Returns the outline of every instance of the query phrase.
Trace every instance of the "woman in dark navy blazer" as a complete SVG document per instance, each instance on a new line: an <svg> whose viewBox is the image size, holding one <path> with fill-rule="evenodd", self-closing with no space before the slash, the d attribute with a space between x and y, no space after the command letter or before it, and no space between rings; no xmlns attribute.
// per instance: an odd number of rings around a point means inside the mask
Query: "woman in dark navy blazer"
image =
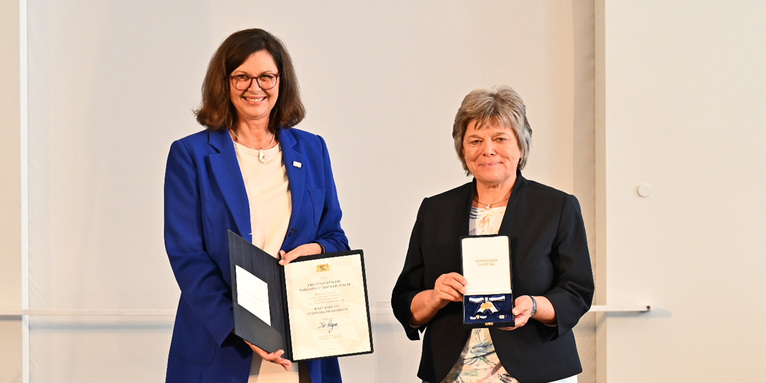
<svg viewBox="0 0 766 383"><path fill-rule="evenodd" d="M280 259L283 265L302 255L348 250L348 241L340 225L341 213L326 145L322 137L292 128L305 117L294 69L287 51L277 38L259 28L235 32L225 40L211 59L203 86L203 100L196 119L207 129L176 141L171 145L165 176L165 245L181 293L168 359L166 382L290 382L341 383L338 359L332 358L295 363L281 357L283 350L269 353L233 335L234 326L227 235L230 229Z"/></svg>
<svg viewBox="0 0 766 383"><path fill-rule="evenodd" d="M426 382L574 382L581 369L572 328L590 308L594 287L585 229L576 197L522 177L521 171L525 166L531 142L531 130L527 121L523 101L512 88L504 86L493 90L476 90L466 96L456 116L453 131L456 151L467 173L475 177L472 182L424 200L420 206L403 269L392 292L392 307L410 339L417 340L421 331L425 332L418 376ZM462 297L469 282L460 273L462 268L460 238L465 235L507 235L510 239L511 266L515 327L470 328L463 325Z"/></svg>

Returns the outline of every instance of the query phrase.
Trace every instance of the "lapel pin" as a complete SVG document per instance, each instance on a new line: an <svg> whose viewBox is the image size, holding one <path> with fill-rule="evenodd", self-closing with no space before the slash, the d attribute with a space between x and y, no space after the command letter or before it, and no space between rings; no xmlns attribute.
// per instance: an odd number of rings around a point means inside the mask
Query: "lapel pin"
<svg viewBox="0 0 766 383"><path fill-rule="evenodd" d="M297 161L293 161L292 165L297 168L301 168L302 167L302 163Z"/></svg>

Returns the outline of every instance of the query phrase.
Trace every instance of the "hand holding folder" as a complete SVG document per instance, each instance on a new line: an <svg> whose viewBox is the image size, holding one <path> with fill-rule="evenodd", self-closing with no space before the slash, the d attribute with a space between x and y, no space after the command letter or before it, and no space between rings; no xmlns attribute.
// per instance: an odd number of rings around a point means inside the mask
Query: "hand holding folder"
<svg viewBox="0 0 766 383"><path fill-rule="evenodd" d="M275 258L234 233L229 231L229 247L233 289L235 333L249 342L269 353L284 349L283 358L293 361L371 353L373 349L363 256L362 250L305 256L296 259L282 267Z"/></svg>

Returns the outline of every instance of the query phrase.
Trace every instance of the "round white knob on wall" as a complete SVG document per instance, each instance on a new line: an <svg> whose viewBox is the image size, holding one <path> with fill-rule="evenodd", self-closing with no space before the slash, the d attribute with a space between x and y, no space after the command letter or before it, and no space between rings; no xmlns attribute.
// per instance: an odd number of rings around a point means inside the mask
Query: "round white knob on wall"
<svg viewBox="0 0 766 383"><path fill-rule="evenodd" d="M652 192L652 187L650 184L646 183L642 183L640 184L639 184L636 190L638 195L641 197L646 198L650 196Z"/></svg>

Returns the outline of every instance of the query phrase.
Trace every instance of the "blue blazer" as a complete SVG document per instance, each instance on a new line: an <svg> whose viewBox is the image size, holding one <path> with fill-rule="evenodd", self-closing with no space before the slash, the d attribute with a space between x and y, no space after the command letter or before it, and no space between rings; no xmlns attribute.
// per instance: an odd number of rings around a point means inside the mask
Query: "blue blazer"
<svg viewBox="0 0 766 383"><path fill-rule="evenodd" d="M171 146L167 163L165 181L165 243L171 266L181 291L169 354L166 382L247 382L253 351L238 337L232 334L234 328L228 248L227 229L247 239L252 240L248 198L231 137L226 129L218 132L202 131L174 142ZM322 137L293 128L282 129L277 134L281 147L292 197L292 212L282 250L289 251L302 244L318 242L329 252L349 250L348 241L340 225L341 213L327 148ZM340 383L341 379L337 358L306 361L313 383Z"/></svg>

